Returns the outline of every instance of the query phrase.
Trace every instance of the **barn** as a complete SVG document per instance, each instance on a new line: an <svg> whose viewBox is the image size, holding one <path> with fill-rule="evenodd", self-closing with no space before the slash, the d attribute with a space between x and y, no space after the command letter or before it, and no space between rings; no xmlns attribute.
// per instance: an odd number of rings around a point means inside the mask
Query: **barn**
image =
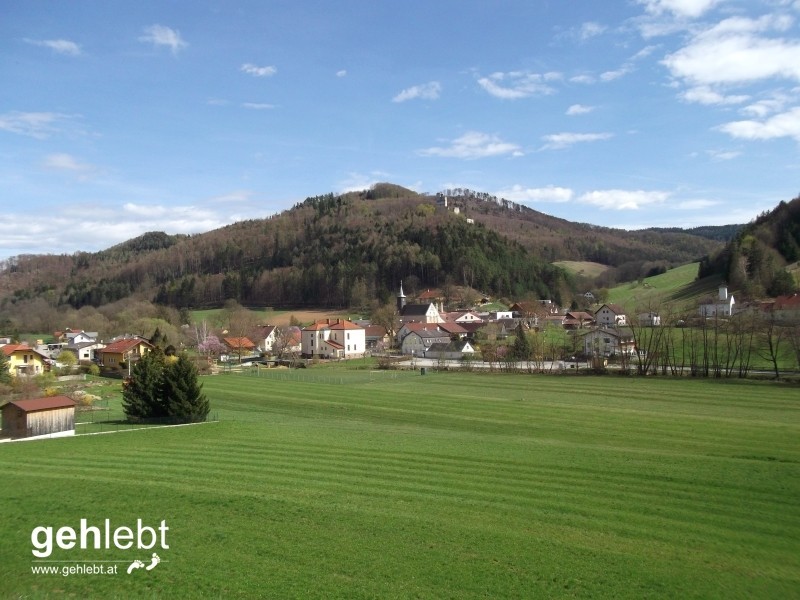
<svg viewBox="0 0 800 600"><path fill-rule="evenodd" d="M75 401L65 395L49 397L12 401L2 407L2 432L3 436L14 438L26 438L38 436L60 437L74 435L75 431Z"/></svg>

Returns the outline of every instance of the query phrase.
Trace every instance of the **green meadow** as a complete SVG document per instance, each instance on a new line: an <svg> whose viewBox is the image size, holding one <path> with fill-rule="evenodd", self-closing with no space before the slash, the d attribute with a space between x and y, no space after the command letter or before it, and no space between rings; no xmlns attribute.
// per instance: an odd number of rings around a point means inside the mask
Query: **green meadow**
<svg viewBox="0 0 800 600"><path fill-rule="evenodd" d="M798 387L769 382L459 373L380 372L315 369L219 375L202 379L219 422L0 445L0 561L0 597L289 598L781 598L800 597L800 395ZM148 560L152 550L58 549L47 558L60 568L79 562L119 561L119 574L33 574L32 531L40 526L79 528L81 517L98 526L110 518L112 527L167 523L169 549L156 548L162 561L154 569L125 572L132 559Z"/></svg>

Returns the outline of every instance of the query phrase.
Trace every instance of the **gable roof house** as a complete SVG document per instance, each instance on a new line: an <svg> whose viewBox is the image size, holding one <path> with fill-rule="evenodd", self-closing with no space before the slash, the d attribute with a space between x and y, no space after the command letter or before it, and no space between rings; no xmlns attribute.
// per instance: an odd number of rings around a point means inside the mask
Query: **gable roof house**
<svg viewBox="0 0 800 600"><path fill-rule="evenodd" d="M772 305L772 309L777 321L784 322L800 323L800 294L796 293L790 295L778 296Z"/></svg>
<svg viewBox="0 0 800 600"><path fill-rule="evenodd" d="M595 320L597 325L603 327L612 327L625 326L627 323L626 313L624 308L617 304L603 304L595 312Z"/></svg>
<svg viewBox="0 0 800 600"><path fill-rule="evenodd" d="M261 351L267 353L271 352L276 339L276 326L267 325L265 326L259 327L259 338L257 341L257 348Z"/></svg>
<svg viewBox="0 0 800 600"><path fill-rule="evenodd" d="M596 321L593 315L587 312L581 311L566 311L563 323L563 328L572 330L585 328L585 326L591 325Z"/></svg>
<svg viewBox="0 0 800 600"><path fill-rule="evenodd" d="M405 304L400 311L400 320L401 324L413 322L439 323L444 321L434 303L426 304Z"/></svg>
<svg viewBox="0 0 800 600"><path fill-rule="evenodd" d="M48 368L48 357L35 349L30 347L26 344L7 344L0 347L0 350L9 358L8 365L9 370L13 376L30 376L42 374Z"/></svg>
<svg viewBox="0 0 800 600"><path fill-rule="evenodd" d="M461 360L465 354L473 355L476 351L469 341L463 340L458 341L452 341L448 343L434 343L423 353L424 358L428 358L442 360Z"/></svg>
<svg viewBox="0 0 800 600"><path fill-rule="evenodd" d="M146 353L152 350L155 347L147 340L137 336L127 336L113 339L103 349L99 350L99 356L102 366L112 368L118 367L127 361L130 363L137 361Z"/></svg>
<svg viewBox="0 0 800 600"><path fill-rule="evenodd" d="M366 350L366 330L352 321L341 319L325 319L314 323L301 330L301 353L303 357L310 358L316 357L323 358L341 358L346 359L363 357Z"/></svg>
<svg viewBox="0 0 800 600"><path fill-rule="evenodd" d="M471 311L453 311L441 315L443 321L449 322L453 322L461 324L466 323L480 323L484 321L475 313Z"/></svg>
<svg viewBox="0 0 800 600"><path fill-rule="evenodd" d="M2 435L17 439L42 436L55 437L70 436L75 434L75 401L65 395L12 401L2 406Z"/></svg>
<svg viewBox="0 0 800 600"><path fill-rule="evenodd" d="M402 339L401 348L401 353L406 355L423 356L426 350L436 343L445 344L449 344L451 340L449 334L443 331L422 329L418 331L412 331Z"/></svg>
<svg viewBox="0 0 800 600"><path fill-rule="evenodd" d="M63 348L62 348L61 352L70 352L74 354L79 362L82 361L91 361L99 357L99 351L103 350L106 346L105 344L95 341L85 341L87 342L71 343Z"/></svg>
<svg viewBox="0 0 800 600"><path fill-rule="evenodd" d="M631 331L625 328L598 328L583 334L584 354L591 356L611 356L621 354L631 355L635 354L635 348L634 337Z"/></svg>

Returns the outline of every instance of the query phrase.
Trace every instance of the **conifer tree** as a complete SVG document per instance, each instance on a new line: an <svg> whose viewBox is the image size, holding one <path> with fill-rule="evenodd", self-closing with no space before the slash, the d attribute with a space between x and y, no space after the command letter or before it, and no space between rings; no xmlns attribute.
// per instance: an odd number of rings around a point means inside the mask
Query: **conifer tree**
<svg viewBox="0 0 800 600"><path fill-rule="evenodd" d="M205 421L209 412L209 402L207 398L202 392L202 385L198 383L198 374L195 365L185 354L181 354L178 359L167 366L163 373L161 390L168 416L182 422L201 422Z"/></svg>
<svg viewBox="0 0 800 600"><path fill-rule="evenodd" d="M0 350L0 383L9 384L12 382L12 377L9 366L10 364L10 359L5 353Z"/></svg>
<svg viewBox="0 0 800 600"><path fill-rule="evenodd" d="M521 322L517 327L515 333L515 339L512 348L512 355L515 360L521 361L528 360L531 355L531 346L526 333Z"/></svg>
<svg viewBox="0 0 800 600"><path fill-rule="evenodd" d="M125 383L123 391L123 409L129 421L138 421L167 416L162 396L162 377L165 366L164 356L160 349L155 348L140 358L132 368L130 379Z"/></svg>

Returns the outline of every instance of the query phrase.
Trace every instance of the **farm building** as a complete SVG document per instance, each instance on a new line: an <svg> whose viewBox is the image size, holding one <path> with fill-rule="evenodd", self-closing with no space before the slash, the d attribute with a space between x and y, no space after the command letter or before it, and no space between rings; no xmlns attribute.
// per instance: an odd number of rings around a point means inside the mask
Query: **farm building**
<svg viewBox="0 0 800 600"><path fill-rule="evenodd" d="M75 401L65 396L54 396L41 398L11 401L2 407L2 435L14 438L27 438L37 436L44 436L57 437L75 435Z"/></svg>

